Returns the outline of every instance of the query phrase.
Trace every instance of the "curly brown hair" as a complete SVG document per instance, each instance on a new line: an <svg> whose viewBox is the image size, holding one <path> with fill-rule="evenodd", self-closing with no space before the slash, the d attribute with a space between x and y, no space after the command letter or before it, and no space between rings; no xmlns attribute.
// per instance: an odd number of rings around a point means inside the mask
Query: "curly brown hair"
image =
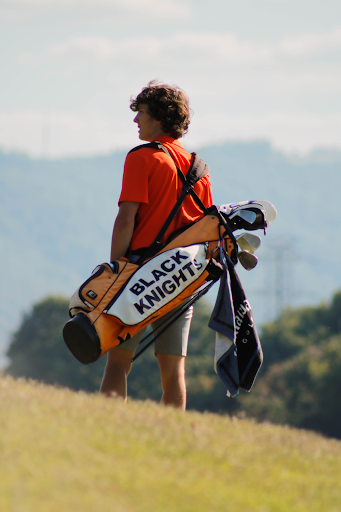
<svg viewBox="0 0 341 512"><path fill-rule="evenodd" d="M158 121L161 121L161 127L164 132L177 139L187 133L190 122L190 118L191 112L189 106L188 96L183 90L176 86L171 86L164 84L159 84L152 80L136 97L130 99L131 104L130 109L135 112L137 112L140 104L146 104L148 107L148 111L151 116Z"/></svg>

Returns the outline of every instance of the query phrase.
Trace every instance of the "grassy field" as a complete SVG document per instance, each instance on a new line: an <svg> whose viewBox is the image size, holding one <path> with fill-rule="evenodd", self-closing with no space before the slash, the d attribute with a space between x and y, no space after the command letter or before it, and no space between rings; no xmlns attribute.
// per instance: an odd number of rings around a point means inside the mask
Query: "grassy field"
<svg viewBox="0 0 341 512"><path fill-rule="evenodd" d="M189 412L184 414L151 402L130 402L126 407L121 401L45 386L37 383L0 377L0 512L207 512L256 512L341 511L341 442L324 438L313 433L215 415Z"/></svg>

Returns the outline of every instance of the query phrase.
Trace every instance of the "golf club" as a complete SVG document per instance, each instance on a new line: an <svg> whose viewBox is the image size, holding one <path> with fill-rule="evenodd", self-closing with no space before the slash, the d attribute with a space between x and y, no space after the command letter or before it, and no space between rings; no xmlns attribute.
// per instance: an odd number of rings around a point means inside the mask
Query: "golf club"
<svg viewBox="0 0 341 512"><path fill-rule="evenodd" d="M235 219L233 218L238 217L250 224L251 224L256 220L256 216L257 216L255 212L248 210L240 210L238 211L237 211L230 216L229 217L230 220Z"/></svg>
<svg viewBox="0 0 341 512"><path fill-rule="evenodd" d="M238 257L239 261L243 267L247 270L251 270L252 269L256 266L258 262L258 258L254 255L246 251L242 251L238 253Z"/></svg>
<svg viewBox="0 0 341 512"><path fill-rule="evenodd" d="M252 254L259 248L261 243L261 239L260 237L250 233L243 233L241 234L236 236L236 239L238 244L242 251L246 251Z"/></svg>

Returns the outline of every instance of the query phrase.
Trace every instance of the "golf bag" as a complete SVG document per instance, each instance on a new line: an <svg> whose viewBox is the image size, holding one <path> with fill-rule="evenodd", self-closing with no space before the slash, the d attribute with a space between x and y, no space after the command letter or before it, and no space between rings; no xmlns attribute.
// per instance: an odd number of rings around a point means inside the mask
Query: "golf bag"
<svg viewBox="0 0 341 512"><path fill-rule="evenodd" d="M185 177L176 164L177 172L183 185L181 194L153 243L144 252L135 264L122 260L99 265L72 297L69 310L71 319L63 328L63 337L69 349L78 360L85 364L95 361L111 348L124 342L150 323L182 303L194 293L203 283L217 279L220 269L214 258L216 245L222 245L232 258L236 259L235 239L225 220L215 207L206 209L194 190L194 184L208 173L209 167L193 152L191 165ZM203 212L204 217L186 229L163 248L162 241L164 236L189 193ZM172 159L167 149L160 142L153 142L142 146L164 151ZM139 150L139 146L131 151Z"/></svg>
<svg viewBox="0 0 341 512"><path fill-rule="evenodd" d="M140 265L121 260L99 265L75 293L71 299L69 312L72 319L65 325L63 332L64 339L69 349L80 362L87 364L96 360L109 350L123 342L154 321L180 305L193 300L193 296L202 286L217 281L224 270L219 261L219 247L223 248L232 260L236 262L237 252L234 236L216 207L212 207L206 211L206 215L171 241L157 254Z"/></svg>

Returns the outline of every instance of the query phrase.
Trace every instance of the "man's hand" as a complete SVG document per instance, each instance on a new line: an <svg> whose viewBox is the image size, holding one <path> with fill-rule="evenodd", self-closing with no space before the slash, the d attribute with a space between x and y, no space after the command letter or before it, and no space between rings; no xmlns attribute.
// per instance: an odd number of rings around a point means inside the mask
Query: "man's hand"
<svg viewBox="0 0 341 512"><path fill-rule="evenodd" d="M118 260L120 257L125 256L131 240L135 224L135 219L140 203L135 202L124 201L120 203L119 211L116 218L113 229L110 261Z"/></svg>

